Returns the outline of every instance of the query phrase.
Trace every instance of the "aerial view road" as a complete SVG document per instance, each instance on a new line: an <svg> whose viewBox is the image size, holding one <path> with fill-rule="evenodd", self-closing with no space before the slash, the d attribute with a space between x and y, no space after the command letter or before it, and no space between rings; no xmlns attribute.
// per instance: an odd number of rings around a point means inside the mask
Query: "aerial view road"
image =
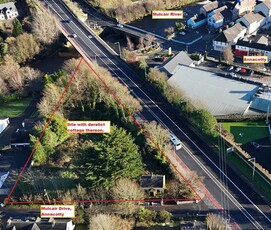
<svg viewBox="0 0 271 230"><path fill-rule="evenodd" d="M129 87L133 94L141 103L144 107L142 113L147 120L155 120L173 132L178 138L184 142L185 147L177 152L178 156L185 162L190 169L197 171L199 175L204 176L204 183L211 194L219 203L222 193L227 197L229 204L229 216L230 220L236 222L240 229L271 229L271 220L270 205L250 187L242 177L229 167L227 169L227 173L228 187L226 188L219 179L221 172L218 166L218 155L210 148L208 144L198 137L180 117L176 115L175 109L162 99L158 97L150 86L138 78L135 72L124 62L119 58L117 54L110 49L94 34L81 23L74 16L60 0L48 0L47 6L51 13L56 15L63 30L65 35L76 34L77 37L69 38L80 53L90 60L96 59L98 64L106 68L112 73L124 84ZM71 23L61 23L61 21L71 19ZM226 206L222 208L228 209Z"/></svg>

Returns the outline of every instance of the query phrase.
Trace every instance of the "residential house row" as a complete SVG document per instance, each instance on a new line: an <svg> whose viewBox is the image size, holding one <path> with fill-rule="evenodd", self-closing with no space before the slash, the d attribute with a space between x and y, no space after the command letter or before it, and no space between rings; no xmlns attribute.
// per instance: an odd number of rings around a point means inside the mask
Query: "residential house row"
<svg viewBox="0 0 271 230"><path fill-rule="evenodd" d="M247 50L249 50L250 54L255 53L268 56L271 60L270 45L271 45L267 38L266 44L259 43L258 39L254 40L252 39L257 33L261 27L271 22L271 0L267 0L256 5L253 12L249 12L239 18L235 21L235 25L221 32L213 41L213 46L214 50L219 51L223 51L226 47L236 45L236 50L237 48L236 54L240 55L246 53ZM251 38L247 41L243 39L246 35ZM242 44L241 48L238 46ZM246 48L243 47L246 45Z"/></svg>

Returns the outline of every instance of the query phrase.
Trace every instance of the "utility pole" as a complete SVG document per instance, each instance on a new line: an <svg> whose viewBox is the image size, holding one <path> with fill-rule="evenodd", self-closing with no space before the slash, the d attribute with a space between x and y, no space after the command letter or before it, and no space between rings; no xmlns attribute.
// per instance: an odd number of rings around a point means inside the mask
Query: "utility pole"
<svg viewBox="0 0 271 230"><path fill-rule="evenodd" d="M115 42L114 44L118 44L119 53L119 57L122 59L121 51L120 44L119 42Z"/></svg>
<svg viewBox="0 0 271 230"><path fill-rule="evenodd" d="M255 170L256 158L254 157L247 160L250 161L248 162L253 161L253 167L252 180L254 180Z"/></svg>

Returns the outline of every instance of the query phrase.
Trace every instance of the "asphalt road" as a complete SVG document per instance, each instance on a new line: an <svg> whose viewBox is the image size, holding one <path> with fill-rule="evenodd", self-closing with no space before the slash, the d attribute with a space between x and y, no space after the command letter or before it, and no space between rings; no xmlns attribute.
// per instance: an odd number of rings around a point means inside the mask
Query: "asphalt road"
<svg viewBox="0 0 271 230"><path fill-rule="evenodd" d="M118 57L113 51L109 49L92 33L92 38L87 37L91 32L86 29L81 23L76 20L73 16L64 6L60 0L49 0L51 10L56 14L60 21L71 17L72 23L61 23L68 34L76 33L78 38L71 38L71 42L79 49L77 50L92 60L96 58L99 65L104 67L113 73L120 81L131 89L134 96L138 98L144 107L142 114L149 120L156 120L175 133L177 137L183 141L185 146L178 154L190 169L194 170L205 177L204 183L214 197L220 202L221 198L221 194L225 195L228 199L228 203L230 210L231 221L233 218L241 229L271 229L271 221L270 208L263 199L246 184L241 176L235 173L231 168L227 168L228 176L228 188L225 188L219 179L221 172L218 167L218 155L210 148L208 144L201 140L180 117L176 115L174 108L156 94L150 86L138 78L138 77L128 65L118 58Z"/></svg>

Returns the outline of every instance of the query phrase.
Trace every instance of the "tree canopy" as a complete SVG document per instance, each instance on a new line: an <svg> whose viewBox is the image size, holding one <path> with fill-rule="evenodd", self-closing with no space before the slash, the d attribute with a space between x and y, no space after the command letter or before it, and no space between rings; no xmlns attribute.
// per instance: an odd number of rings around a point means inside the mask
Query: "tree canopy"
<svg viewBox="0 0 271 230"><path fill-rule="evenodd" d="M123 128L119 128L115 126L111 126L111 132L103 135L103 139L97 143L93 149L88 150L89 152L86 165L88 167L88 171L86 175L86 179L90 181L94 185L101 185L106 187L110 187L113 182L123 177L133 179L137 179L142 172L143 168L142 162L138 147L134 142L134 140L131 135L126 132Z"/></svg>

